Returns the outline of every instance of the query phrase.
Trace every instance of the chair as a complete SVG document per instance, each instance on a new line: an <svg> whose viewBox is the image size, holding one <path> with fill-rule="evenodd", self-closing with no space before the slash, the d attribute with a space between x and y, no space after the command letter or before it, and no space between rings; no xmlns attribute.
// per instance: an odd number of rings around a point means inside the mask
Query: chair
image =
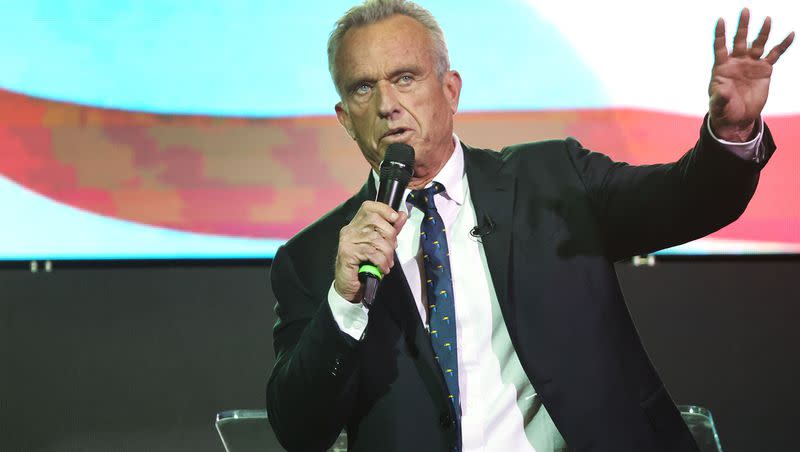
<svg viewBox="0 0 800 452"><path fill-rule="evenodd" d="M266 410L241 409L237 410L222 411L216 415L215 425L226 452L273 452L285 451L278 442L268 421ZM346 433L342 432L329 450L331 452L347 452L347 440Z"/></svg>
<svg viewBox="0 0 800 452"><path fill-rule="evenodd" d="M241 409L219 412L216 417L215 425L226 452L276 452L284 450L278 442L268 422L266 410ZM678 409L698 445L700 452L723 452L711 413L708 409L694 405L679 405ZM347 435L343 431L329 451L334 452L347 452Z"/></svg>
<svg viewBox="0 0 800 452"><path fill-rule="evenodd" d="M694 405L679 405L678 408L684 421L687 425L697 444L700 452L722 452L722 448L720 442L710 410L703 407Z"/></svg>

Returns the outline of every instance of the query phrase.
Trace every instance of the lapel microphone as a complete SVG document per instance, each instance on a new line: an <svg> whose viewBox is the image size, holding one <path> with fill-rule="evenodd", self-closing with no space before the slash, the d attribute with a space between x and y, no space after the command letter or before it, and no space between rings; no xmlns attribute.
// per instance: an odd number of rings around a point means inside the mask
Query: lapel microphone
<svg viewBox="0 0 800 452"><path fill-rule="evenodd" d="M389 205L393 210L397 211L403 201L403 194L413 174L415 155L414 148L404 143L393 143L388 146L383 162L380 167L380 182L375 201ZM359 269L359 279L364 285L364 292L362 303L370 309L375 299L378 287L383 275L379 268L368 262L364 262Z"/></svg>
<svg viewBox="0 0 800 452"><path fill-rule="evenodd" d="M477 238L481 238L485 237L489 235L493 232L495 228L495 224L491 217L485 214L484 213L483 219L483 223L472 228L469 232L470 236Z"/></svg>

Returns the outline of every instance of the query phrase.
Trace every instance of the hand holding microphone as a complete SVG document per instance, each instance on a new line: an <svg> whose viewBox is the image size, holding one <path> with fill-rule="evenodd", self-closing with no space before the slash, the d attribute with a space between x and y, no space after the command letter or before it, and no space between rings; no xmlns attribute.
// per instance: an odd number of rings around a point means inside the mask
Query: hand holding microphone
<svg viewBox="0 0 800 452"><path fill-rule="evenodd" d="M350 223L340 231L339 245L335 267L334 289L344 298L353 303L364 302L368 307L373 303L379 283L383 276L389 273L394 264L394 251L397 245L396 238L407 218L407 213L397 211L403 201L403 195L413 173L414 159L414 149L404 143L393 143L388 148L381 167L381 176L376 201L365 201Z"/></svg>

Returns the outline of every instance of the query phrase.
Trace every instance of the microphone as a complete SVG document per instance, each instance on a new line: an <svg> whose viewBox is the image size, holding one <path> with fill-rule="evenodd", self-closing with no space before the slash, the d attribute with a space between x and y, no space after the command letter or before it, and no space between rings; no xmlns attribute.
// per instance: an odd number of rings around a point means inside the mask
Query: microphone
<svg viewBox="0 0 800 452"><path fill-rule="evenodd" d="M481 238L485 237L489 235L493 232L495 228L495 224L492 219L492 218L485 214L484 215L483 220L483 224L477 225L471 229L469 233L471 237Z"/></svg>
<svg viewBox="0 0 800 452"><path fill-rule="evenodd" d="M403 143L392 143L388 147L383 161L380 168L380 182L375 201L387 204L395 211L399 209L402 202L404 192L413 174L415 156L413 147ZM379 268L368 262L362 264L359 269L359 279L364 285L364 292L362 303L370 308L374 302L378 287L383 275Z"/></svg>

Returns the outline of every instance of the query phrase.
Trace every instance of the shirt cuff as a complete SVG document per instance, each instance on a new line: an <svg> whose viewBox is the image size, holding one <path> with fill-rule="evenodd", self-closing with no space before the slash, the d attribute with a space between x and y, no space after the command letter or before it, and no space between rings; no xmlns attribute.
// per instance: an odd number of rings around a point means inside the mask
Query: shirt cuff
<svg viewBox="0 0 800 452"><path fill-rule="evenodd" d="M369 310L361 303L354 304L340 296L336 291L332 282L328 295L328 302L334 319L338 325L341 331L347 334L357 340L363 339L368 321L368 314Z"/></svg>
<svg viewBox="0 0 800 452"><path fill-rule="evenodd" d="M764 158L762 144L764 126L762 117L756 124L758 131L755 138L746 142L732 142L720 139L713 132L710 126L710 118L706 120L707 129L711 136L725 148L743 160L750 160L760 164Z"/></svg>

